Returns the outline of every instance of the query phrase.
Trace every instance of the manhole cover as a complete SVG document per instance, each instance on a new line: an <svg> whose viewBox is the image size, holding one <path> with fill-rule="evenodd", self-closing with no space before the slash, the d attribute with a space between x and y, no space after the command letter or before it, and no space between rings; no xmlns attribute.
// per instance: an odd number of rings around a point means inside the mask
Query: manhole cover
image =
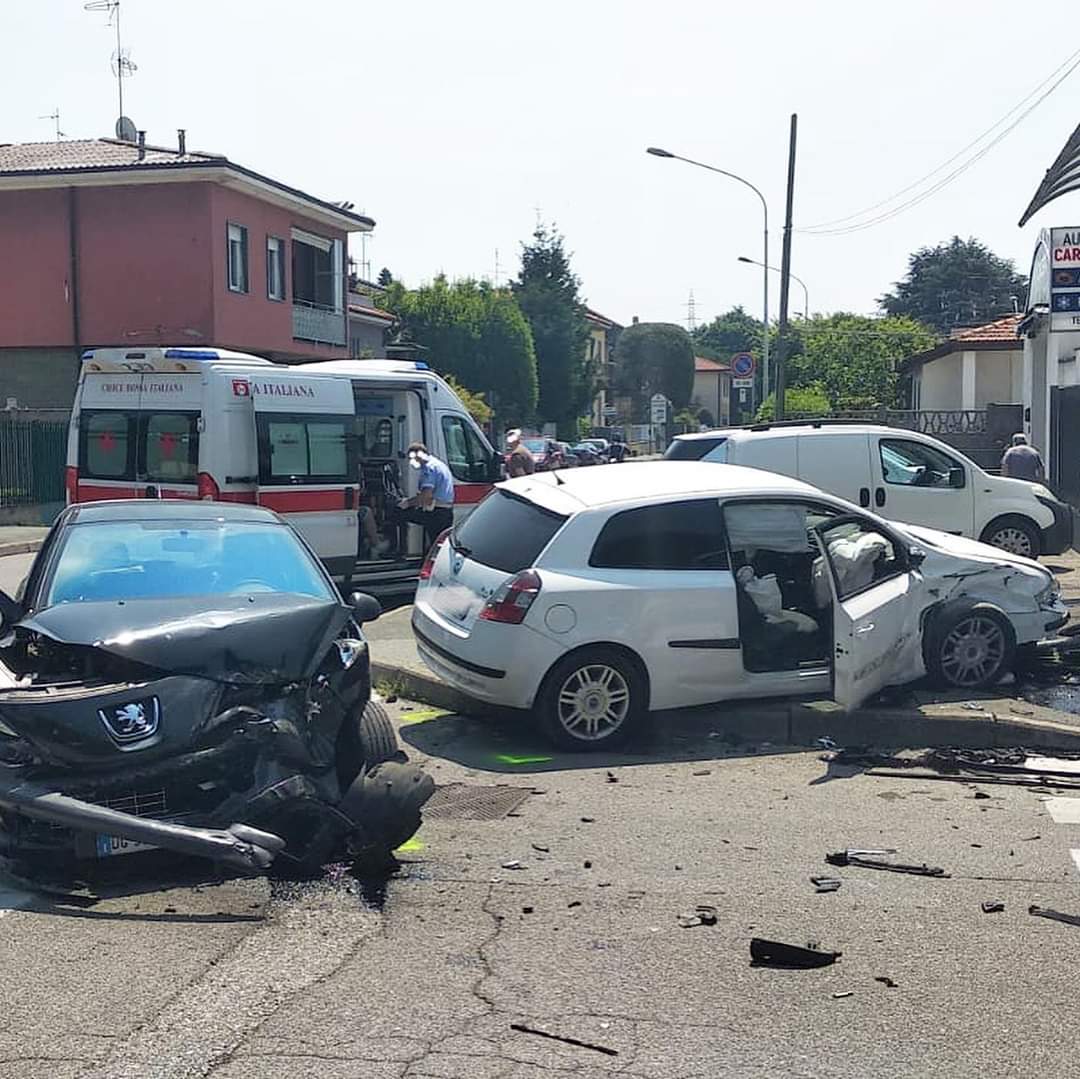
<svg viewBox="0 0 1080 1079"><path fill-rule="evenodd" d="M439 819L498 820L518 808L531 793L531 788L504 786L472 786L464 784L452 784L439 787L423 808L424 817Z"/></svg>

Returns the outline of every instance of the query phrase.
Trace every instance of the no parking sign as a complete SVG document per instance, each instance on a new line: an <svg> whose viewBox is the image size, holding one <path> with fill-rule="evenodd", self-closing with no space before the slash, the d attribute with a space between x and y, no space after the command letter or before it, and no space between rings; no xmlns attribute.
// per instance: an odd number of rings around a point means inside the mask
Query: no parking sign
<svg viewBox="0 0 1080 1079"><path fill-rule="evenodd" d="M753 386L753 377L755 369L755 360L752 354L748 352L741 352L733 355L731 359L731 368L733 377L732 384L734 388L747 388Z"/></svg>

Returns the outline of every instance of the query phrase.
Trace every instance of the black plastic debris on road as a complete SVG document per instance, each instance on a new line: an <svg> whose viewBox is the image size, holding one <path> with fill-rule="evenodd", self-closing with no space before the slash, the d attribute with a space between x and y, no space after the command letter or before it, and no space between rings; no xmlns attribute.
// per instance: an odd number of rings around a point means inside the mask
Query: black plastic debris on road
<svg viewBox="0 0 1080 1079"><path fill-rule="evenodd" d="M895 988L899 986L894 980L887 976L877 976L873 979L887 988Z"/></svg>
<svg viewBox="0 0 1080 1079"><path fill-rule="evenodd" d="M509 1029L519 1032L561 1042L570 1045L594 1051L609 1056L618 1056L618 1051L612 1048L584 1041L571 1037L548 1032L517 1023L511 1023Z"/></svg>
<svg viewBox="0 0 1080 1079"><path fill-rule="evenodd" d="M754 937L750 942L751 964L758 966L767 966L788 969L814 969L833 964L843 953L824 951L814 948L801 947Z"/></svg>
<svg viewBox="0 0 1080 1079"><path fill-rule="evenodd" d="M1005 908L1005 903L998 901L983 901L981 904L981 909L983 913L988 914L1004 912Z"/></svg>
<svg viewBox="0 0 1080 1079"><path fill-rule="evenodd" d="M868 856L880 852L870 851L865 852L848 849L827 854L825 859L828 864L843 867L849 866L945 879L951 876L943 868L924 864L919 865L891 862Z"/></svg>
<svg viewBox="0 0 1080 1079"><path fill-rule="evenodd" d="M1056 911L1051 909L1043 908L1037 905L1031 905L1028 909L1029 914L1035 916L1064 923L1070 925L1080 927L1080 915L1074 915Z"/></svg>

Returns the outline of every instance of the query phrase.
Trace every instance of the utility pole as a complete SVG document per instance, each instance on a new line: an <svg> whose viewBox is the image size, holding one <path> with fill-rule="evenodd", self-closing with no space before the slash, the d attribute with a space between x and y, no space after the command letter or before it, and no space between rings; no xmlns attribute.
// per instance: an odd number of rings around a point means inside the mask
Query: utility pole
<svg viewBox="0 0 1080 1079"><path fill-rule="evenodd" d="M793 113L791 117L786 201L786 215L783 236L781 271L781 287L775 389L775 420L784 419L785 401L789 289L790 283L791 249L794 175L795 169L797 125L797 115Z"/></svg>

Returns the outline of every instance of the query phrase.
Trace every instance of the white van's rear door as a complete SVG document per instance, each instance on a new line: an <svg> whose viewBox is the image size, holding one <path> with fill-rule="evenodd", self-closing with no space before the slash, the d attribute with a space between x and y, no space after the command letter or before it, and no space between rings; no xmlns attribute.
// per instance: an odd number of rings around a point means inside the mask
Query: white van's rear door
<svg viewBox="0 0 1080 1079"><path fill-rule="evenodd" d="M196 498L202 391L202 378L200 373L114 372L86 372L78 407L77 461L79 501L139 497Z"/></svg>
<svg viewBox="0 0 1080 1079"><path fill-rule="evenodd" d="M349 379L324 376L306 376L290 371L267 373L253 371L248 377L258 451L257 503L282 513L299 530L334 575L351 574L358 551L358 471L354 437L355 417L352 387Z"/></svg>

